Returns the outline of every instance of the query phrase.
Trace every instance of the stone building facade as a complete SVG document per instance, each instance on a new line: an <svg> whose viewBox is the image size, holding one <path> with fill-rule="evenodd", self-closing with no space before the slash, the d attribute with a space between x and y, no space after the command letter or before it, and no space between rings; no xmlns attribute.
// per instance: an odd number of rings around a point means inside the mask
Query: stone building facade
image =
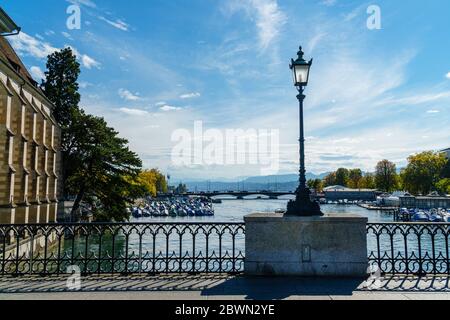
<svg viewBox="0 0 450 320"><path fill-rule="evenodd" d="M0 224L14 224L47 223L56 222L59 193L58 180L60 169L60 156L59 152L60 140L60 130L52 114L52 104L44 95L6 39L0 35Z"/></svg>

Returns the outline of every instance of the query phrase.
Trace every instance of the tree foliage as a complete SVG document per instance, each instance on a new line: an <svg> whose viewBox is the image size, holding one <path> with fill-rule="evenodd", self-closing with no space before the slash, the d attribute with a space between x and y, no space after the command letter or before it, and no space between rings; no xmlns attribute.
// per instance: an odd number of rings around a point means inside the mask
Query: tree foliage
<svg viewBox="0 0 450 320"><path fill-rule="evenodd" d="M393 191L397 188L398 184L398 178L396 166L394 163L388 160L381 160L377 165L375 171L375 182L376 188L380 190L385 192L389 192Z"/></svg>
<svg viewBox="0 0 450 320"><path fill-rule="evenodd" d="M450 159L447 159L447 161L442 171L441 176L441 177L445 179L446 178L450 179Z"/></svg>
<svg viewBox="0 0 450 320"><path fill-rule="evenodd" d="M330 173L325 177L323 181L323 185L324 187L328 187L331 186L336 185L336 174L337 173L333 172L331 173Z"/></svg>
<svg viewBox="0 0 450 320"><path fill-rule="evenodd" d="M310 189L314 189L315 191L319 193L323 191L323 181L320 179L312 179L308 180L307 184Z"/></svg>
<svg viewBox="0 0 450 320"><path fill-rule="evenodd" d="M407 167L402 171L401 176L404 188L412 194L419 194L426 195L433 191L437 191L439 181L441 180L442 174L447 163L447 159L442 153L427 151L409 157Z"/></svg>
<svg viewBox="0 0 450 320"><path fill-rule="evenodd" d="M345 168L339 168L336 172L336 185L346 186L348 185L349 177L349 170Z"/></svg>
<svg viewBox="0 0 450 320"><path fill-rule="evenodd" d="M375 178L373 174L367 173L362 177L360 184L360 188L363 189L376 189Z"/></svg>
<svg viewBox="0 0 450 320"><path fill-rule="evenodd" d="M186 185L181 183L174 189L174 193L177 194L183 194L189 191L188 190L188 189Z"/></svg>
<svg viewBox="0 0 450 320"><path fill-rule="evenodd" d="M150 170L145 170L140 173L138 179L139 183L145 187L145 192L149 195L155 197L159 193L168 193L168 186L166 178L160 171L156 169Z"/></svg>
<svg viewBox="0 0 450 320"><path fill-rule="evenodd" d="M358 169L353 169L349 170L348 183L348 187L355 189L357 189L361 188L361 183L363 178L363 174L361 169L357 168Z"/></svg>
<svg viewBox="0 0 450 320"><path fill-rule="evenodd" d="M96 221L122 221L128 219L126 208L133 200L143 194L143 186L135 182L143 165L137 155L128 148L128 141L119 137L117 133L113 128L109 127L104 119L87 114L78 106L80 99L77 81L80 71L78 62L70 49L64 49L49 56L47 66L47 78L42 85L44 92L54 105L54 115L62 130L62 138L61 149L63 160L63 184L65 196L76 196L72 212L73 216L83 203L90 205Z"/></svg>
<svg viewBox="0 0 450 320"><path fill-rule="evenodd" d="M442 194L450 194L450 178L444 178L437 183L436 187L438 191Z"/></svg>

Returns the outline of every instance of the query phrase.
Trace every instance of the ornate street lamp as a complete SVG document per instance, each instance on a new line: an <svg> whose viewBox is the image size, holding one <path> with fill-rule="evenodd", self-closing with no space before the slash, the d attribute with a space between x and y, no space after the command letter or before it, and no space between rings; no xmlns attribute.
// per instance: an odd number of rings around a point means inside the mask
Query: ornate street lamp
<svg viewBox="0 0 450 320"><path fill-rule="evenodd" d="M300 173L299 186L296 192L296 199L289 202L286 214L288 216L322 216L323 214L318 203L311 200L311 191L307 188L306 181L305 154L304 141L305 143L304 132L303 105L304 98L305 100L304 90L308 83L310 69L313 61L312 59L308 62L303 59L304 53L300 47L297 60L292 60L290 67L293 72L294 85L297 87L299 93L297 97L299 101L300 117L299 121L300 123Z"/></svg>

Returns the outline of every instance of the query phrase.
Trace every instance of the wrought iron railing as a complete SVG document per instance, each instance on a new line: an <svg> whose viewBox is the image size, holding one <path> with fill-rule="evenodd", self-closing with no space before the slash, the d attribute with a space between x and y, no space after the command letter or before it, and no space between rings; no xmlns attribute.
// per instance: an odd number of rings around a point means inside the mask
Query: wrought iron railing
<svg viewBox="0 0 450 320"><path fill-rule="evenodd" d="M70 273L77 267L83 274L122 274L145 273L151 274L166 273L241 273L244 268L245 229L243 223L131 223L111 224L96 223L88 224L4 225L0 225L0 275L56 275Z"/></svg>
<svg viewBox="0 0 450 320"><path fill-rule="evenodd" d="M372 269L385 274L430 275L450 275L450 253L449 248L450 224L422 223L378 223L376 224L368 224L367 228L368 236L368 250L369 264L376 267Z"/></svg>
<svg viewBox="0 0 450 320"><path fill-rule="evenodd" d="M73 267L77 267L82 274L119 274L198 273L225 273L236 274L244 272L245 248L245 223L129 223L109 224L95 223L86 224L0 225L0 275L59 275L73 272ZM384 223L371 223L367 225L368 241L368 263L383 274L438 275L442 274L450 275L450 224Z"/></svg>

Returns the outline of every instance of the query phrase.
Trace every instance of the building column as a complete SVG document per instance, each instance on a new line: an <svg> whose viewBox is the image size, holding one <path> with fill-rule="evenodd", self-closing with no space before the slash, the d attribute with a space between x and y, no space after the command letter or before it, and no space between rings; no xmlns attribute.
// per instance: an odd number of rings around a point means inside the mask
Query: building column
<svg viewBox="0 0 450 320"><path fill-rule="evenodd" d="M9 198L8 202L11 207L14 207L15 199L14 200L15 180L15 176L16 170L13 165L14 147L14 137L15 135L11 128L12 95L8 94L7 99L6 118L7 140L9 176L9 189L8 198ZM14 215L15 214L11 213L12 219ZM15 223L13 218L11 223Z"/></svg>

